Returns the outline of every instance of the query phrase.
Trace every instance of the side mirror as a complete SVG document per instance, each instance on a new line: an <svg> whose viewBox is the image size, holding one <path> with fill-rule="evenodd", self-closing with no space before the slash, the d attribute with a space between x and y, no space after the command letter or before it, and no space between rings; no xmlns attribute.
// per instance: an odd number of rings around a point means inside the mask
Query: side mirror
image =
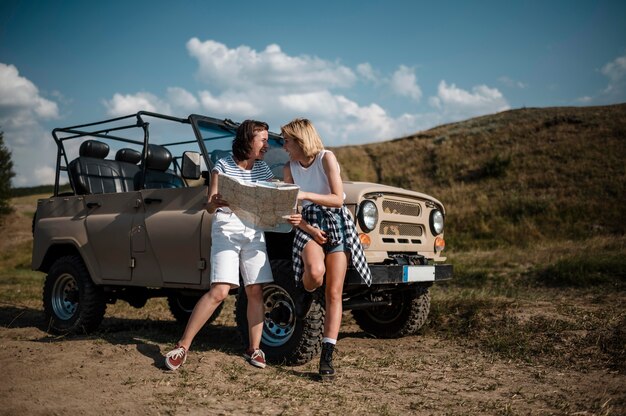
<svg viewBox="0 0 626 416"><path fill-rule="evenodd" d="M196 180L200 178L201 166L201 155L196 152L187 151L183 153L182 162L181 174L184 179L192 179Z"/></svg>

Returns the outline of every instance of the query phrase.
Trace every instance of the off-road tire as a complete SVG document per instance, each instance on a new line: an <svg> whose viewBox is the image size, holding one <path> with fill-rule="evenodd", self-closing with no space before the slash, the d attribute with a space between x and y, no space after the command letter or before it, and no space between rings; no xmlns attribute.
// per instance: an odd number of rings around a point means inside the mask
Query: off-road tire
<svg viewBox="0 0 626 416"><path fill-rule="evenodd" d="M197 302L201 296L191 296L175 293L168 295L167 300L170 311L178 323L182 325L186 325ZM206 323L208 324L212 323L220 314L223 308L224 303L222 301L218 306Z"/></svg>
<svg viewBox="0 0 626 416"><path fill-rule="evenodd" d="M419 287L405 290L397 292L392 295L392 304L388 306L379 306L362 310L353 310L352 314L359 327L364 331L379 338L397 338L414 334L424 325L428 316L430 307L430 296L428 288Z"/></svg>
<svg viewBox="0 0 626 416"><path fill-rule="evenodd" d="M323 305L323 300L316 296L306 317L302 320L296 318L294 301L297 293L291 262L287 260L270 260L274 282L265 285L263 292L265 316L261 346L269 362L290 365L299 365L307 363L318 354L321 343L325 313ZM247 318L247 298L244 287L239 287L235 308L235 317L244 348L248 347L249 342Z"/></svg>
<svg viewBox="0 0 626 416"><path fill-rule="evenodd" d="M45 280L43 294L43 304L47 331L56 334L87 334L96 330L102 321L106 310L106 301L101 288L94 284L84 263L81 258L75 255L69 255L57 259L51 267Z"/></svg>

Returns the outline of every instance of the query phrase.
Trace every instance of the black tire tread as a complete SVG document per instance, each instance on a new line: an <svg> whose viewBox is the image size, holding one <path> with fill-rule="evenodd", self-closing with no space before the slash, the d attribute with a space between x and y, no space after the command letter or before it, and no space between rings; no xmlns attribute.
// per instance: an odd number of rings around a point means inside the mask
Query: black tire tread
<svg viewBox="0 0 626 416"><path fill-rule="evenodd" d="M375 313L375 310L353 310L352 315L356 322L362 330L379 338L398 338L415 334L426 322L430 308L430 294L427 288L420 287L415 289L401 292L402 300L402 310L399 317L395 321L383 323L374 321L371 315Z"/></svg>
<svg viewBox="0 0 626 416"><path fill-rule="evenodd" d="M278 348L272 348L262 345L261 346L269 362L291 365L301 365L308 362L319 353L323 332L325 313L323 301L319 296L315 296L309 312L306 319L296 321L296 330L292 338L284 345ZM295 292L295 284L290 260L278 259L271 260L271 264L275 283L279 285L289 293L293 299ZM245 291L241 287L237 296L235 307L235 317L244 348L248 347L248 334L246 310L247 306L247 300Z"/></svg>
<svg viewBox="0 0 626 416"><path fill-rule="evenodd" d="M94 284L82 259L76 255L69 255L58 258L51 267L44 283L43 298L44 310L48 331L55 334L88 334L96 330L103 320L106 310L106 303L101 288ZM79 304L76 315L68 320L62 320L55 316L51 303L52 292L56 280L62 273L70 273L75 277L79 290Z"/></svg>

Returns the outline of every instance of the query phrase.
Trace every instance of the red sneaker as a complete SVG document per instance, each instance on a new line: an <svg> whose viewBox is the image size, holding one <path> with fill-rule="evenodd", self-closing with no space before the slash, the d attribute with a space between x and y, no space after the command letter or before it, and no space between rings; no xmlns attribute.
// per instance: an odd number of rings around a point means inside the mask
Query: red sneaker
<svg viewBox="0 0 626 416"><path fill-rule="evenodd" d="M166 354L165 359L165 363L166 367L173 371L178 369L181 365L185 363L187 355L187 351L184 347L177 345L176 348Z"/></svg>
<svg viewBox="0 0 626 416"><path fill-rule="evenodd" d="M244 356L249 363L254 366L258 368L265 368L266 364L265 355L261 349L252 350L250 347L244 354Z"/></svg>

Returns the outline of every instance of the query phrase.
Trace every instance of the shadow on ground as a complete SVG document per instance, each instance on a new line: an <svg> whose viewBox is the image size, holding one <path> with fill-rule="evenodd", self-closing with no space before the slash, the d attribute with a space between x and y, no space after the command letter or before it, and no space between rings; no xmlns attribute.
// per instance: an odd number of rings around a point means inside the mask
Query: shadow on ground
<svg viewBox="0 0 626 416"><path fill-rule="evenodd" d="M104 340L114 345L136 345L139 352L161 363L162 357L158 344L174 345L182 334L184 327L173 320L133 319L114 317L105 317L97 331L90 334L62 335L52 335L47 333L47 327L42 310L13 306L0 306L0 327L8 329L15 328L35 328L47 334L33 341L52 343L74 341L100 339ZM242 344L237 328L228 326L211 324L204 327L197 336L194 342L194 350L218 350L228 354L239 355L242 351Z"/></svg>

